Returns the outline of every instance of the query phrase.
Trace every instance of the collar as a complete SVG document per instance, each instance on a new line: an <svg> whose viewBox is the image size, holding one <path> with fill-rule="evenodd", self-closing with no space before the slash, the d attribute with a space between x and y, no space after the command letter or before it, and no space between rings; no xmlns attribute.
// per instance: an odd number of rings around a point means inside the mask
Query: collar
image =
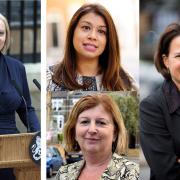
<svg viewBox="0 0 180 180"><path fill-rule="evenodd" d="M82 76L81 74L77 73L77 75L76 79L78 83L82 85L83 84L83 80L85 79L91 82L92 80L92 86L88 87L91 88L87 90L92 91L100 91L104 90L103 85L102 87L102 82L103 74L99 74L95 76Z"/></svg>
<svg viewBox="0 0 180 180"><path fill-rule="evenodd" d="M111 160L109 162L107 167L101 176L99 180L112 179L118 179L122 177L123 180L127 173L130 173L138 179L139 175L139 168L137 164L128 160L121 156L115 153L112 156ZM77 180L84 167L85 163L85 160L81 160L81 161L70 164L65 166L61 166L60 170L58 173L56 178L60 180L60 179Z"/></svg>
<svg viewBox="0 0 180 180"><path fill-rule="evenodd" d="M7 71L9 75L11 80L14 80L14 75L12 70L10 70L12 66L13 66L12 61L8 60L10 57L5 55L1 52L0 51L0 56L1 60L3 60L7 67Z"/></svg>
<svg viewBox="0 0 180 180"><path fill-rule="evenodd" d="M163 92L165 96L166 101L168 105L168 107L170 114L176 111L180 106L180 92L172 80L165 80L162 87Z"/></svg>
<svg viewBox="0 0 180 180"><path fill-rule="evenodd" d="M110 178L116 174L113 172L117 172L120 168L118 164L118 163L121 159L122 162L123 160L125 164L126 161L128 160L126 160L122 157L119 155L115 153L113 153L112 157L107 167L101 176L100 180L106 179L108 177ZM77 162L75 166L73 166L75 167L71 169L72 171L71 173L74 175L72 179L73 180L77 180L81 172L85 165L85 160L80 160L82 161Z"/></svg>
<svg viewBox="0 0 180 180"><path fill-rule="evenodd" d="M5 87L6 89L6 83L7 83L9 79L9 75L8 68L6 61L3 54L1 52L0 55L0 91L2 91Z"/></svg>

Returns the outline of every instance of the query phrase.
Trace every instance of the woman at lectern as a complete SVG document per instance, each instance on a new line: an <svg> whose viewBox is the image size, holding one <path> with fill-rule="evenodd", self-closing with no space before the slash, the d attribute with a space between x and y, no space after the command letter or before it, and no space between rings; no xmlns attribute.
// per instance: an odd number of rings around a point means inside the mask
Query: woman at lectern
<svg viewBox="0 0 180 180"><path fill-rule="evenodd" d="M21 62L11 57L4 55L9 47L10 41L10 32L8 23L6 18L0 13L0 135L5 134L15 134L19 132L16 126L15 117L15 112L17 112L23 124L27 127L29 132L35 132L40 130L39 122L34 109L31 105L31 100L27 80L26 75L25 68ZM13 173L13 169L0 169L0 179L12 180L15 179Z"/></svg>

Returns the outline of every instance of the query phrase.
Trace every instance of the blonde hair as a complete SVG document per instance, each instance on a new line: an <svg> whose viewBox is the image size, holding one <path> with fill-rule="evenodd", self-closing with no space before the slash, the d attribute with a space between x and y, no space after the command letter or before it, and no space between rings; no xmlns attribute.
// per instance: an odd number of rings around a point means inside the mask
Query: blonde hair
<svg viewBox="0 0 180 180"><path fill-rule="evenodd" d="M6 33L6 37L5 42L3 47L0 51L3 53L5 53L8 49L10 45L10 30L8 22L5 16L3 16L0 12L0 20L2 20L5 25Z"/></svg>
<svg viewBox="0 0 180 180"><path fill-rule="evenodd" d="M75 128L78 117L82 112L88 109L90 109L99 105L102 105L105 110L109 113L111 114L113 121L115 129L116 135L117 136L115 141L112 145L112 152L115 152L119 154L125 154L127 151L127 134L126 129L124 125L123 119L118 107L111 97L106 94L95 94L91 95L88 95L81 98L74 106L71 111L68 119L65 125L64 130L64 135L65 147L67 151L73 151L77 152L81 150L75 139Z"/></svg>

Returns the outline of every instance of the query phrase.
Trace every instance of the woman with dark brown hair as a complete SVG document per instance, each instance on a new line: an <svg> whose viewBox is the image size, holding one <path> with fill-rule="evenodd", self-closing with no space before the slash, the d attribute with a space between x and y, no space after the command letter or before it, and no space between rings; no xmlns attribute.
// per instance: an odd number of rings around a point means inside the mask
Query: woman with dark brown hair
<svg viewBox="0 0 180 180"><path fill-rule="evenodd" d="M161 36L155 56L155 64L158 71L162 74L165 79L161 87L149 96L142 101L140 105L140 122L141 144L145 157L150 167L151 171L151 180L180 180L180 23L174 23L169 25Z"/></svg>
<svg viewBox="0 0 180 180"><path fill-rule="evenodd" d="M67 34L65 49L65 53L63 59L61 63L55 66L50 67L47 74L53 74L48 84L47 90L51 91L80 90L90 90L94 91L101 90L131 90L135 89L132 78L124 70L121 66L120 57L120 49L118 39L118 37L114 23L109 13L102 5L96 4L85 4L76 11L70 22Z"/></svg>

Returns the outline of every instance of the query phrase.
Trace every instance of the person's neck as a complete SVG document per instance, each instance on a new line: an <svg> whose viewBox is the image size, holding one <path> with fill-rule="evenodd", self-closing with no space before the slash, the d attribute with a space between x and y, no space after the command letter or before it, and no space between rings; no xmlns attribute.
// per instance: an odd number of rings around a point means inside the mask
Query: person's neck
<svg viewBox="0 0 180 180"><path fill-rule="evenodd" d="M98 75L98 74L100 70L99 63L98 59L79 59L81 58L77 59L76 64L77 62L77 71L80 75L85 76L94 76Z"/></svg>
<svg viewBox="0 0 180 180"><path fill-rule="evenodd" d="M86 170L91 171L91 170L93 171L94 169L101 168L105 169L108 165L112 157L112 154L105 155L101 154L98 154L93 153L89 154L85 154L84 157L86 162L85 166Z"/></svg>

